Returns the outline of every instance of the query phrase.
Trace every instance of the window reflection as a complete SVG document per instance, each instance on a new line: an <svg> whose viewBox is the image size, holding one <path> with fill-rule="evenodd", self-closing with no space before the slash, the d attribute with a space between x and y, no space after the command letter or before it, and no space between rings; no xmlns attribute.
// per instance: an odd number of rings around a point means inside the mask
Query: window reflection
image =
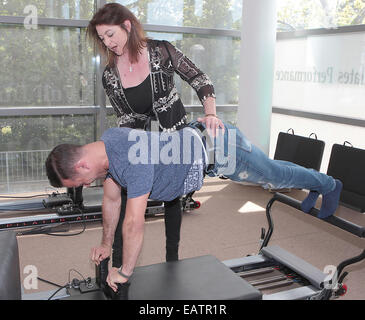
<svg viewBox="0 0 365 320"><path fill-rule="evenodd" d="M44 190L50 186L45 172L45 161L51 149L61 143L86 144L95 140L94 124L94 116L89 115L85 116L65 115L64 116L14 117L2 117L0 121L0 193L10 193L24 191Z"/></svg>
<svg viewBox="0 0 365 320"><path fill-rule="evenodd" d="M142 23L179 26L230 29L240 29L242 10L242 0L173 0L150 0L130 1L120 0L107 2L117 2L128 7L138 18Z"/></svg>
<svg viewBox="0 0 365 320"><path fill-rule="evenodd" d="M0 50L0 60L2 64L0 71L0 106L6 107L17 106L56 106L79 105L94 105L93 90L93 50L85 42L85 30L77 28L40 27L36 30L27 30L21 26L9 26L1 25Z"/></svg>
<svg viewBox="0 0 365 320"><path fill-rule="evenodd" d="M94 0L65 0L61 1L49 0L37 0L33 1L17 0L13 0L9 1L1 1L0 10L0 15L19 16L26 16L32 12L36 11L38 17L72 19L91 19L93 13L95 2Z"/></svg>
<svg viewBox="0 0 365 320"><path fill-rule="evenodd" d="M326 1L316 0L277 0L278 27L278 31L288 31L321 28L336 28L342 26L365 24L365 1L331 0Z"/></svg>

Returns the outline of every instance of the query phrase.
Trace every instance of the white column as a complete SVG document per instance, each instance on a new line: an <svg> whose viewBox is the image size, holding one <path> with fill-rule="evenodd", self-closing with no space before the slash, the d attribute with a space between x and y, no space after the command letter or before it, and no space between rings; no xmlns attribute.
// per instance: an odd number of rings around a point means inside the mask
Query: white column
<svg viewBox="0 0 365 320"><path fill-rule="evenodd" d="M242 15L241 46L239 92L239 99L237 115L237 126L246 136L251 142L257 146L268 155L269 154L270 138L271 113L272 109L272 93L274 73L274 63L276 36L276 27L277 23L276 12L276 0L243 0Z"/></svg>

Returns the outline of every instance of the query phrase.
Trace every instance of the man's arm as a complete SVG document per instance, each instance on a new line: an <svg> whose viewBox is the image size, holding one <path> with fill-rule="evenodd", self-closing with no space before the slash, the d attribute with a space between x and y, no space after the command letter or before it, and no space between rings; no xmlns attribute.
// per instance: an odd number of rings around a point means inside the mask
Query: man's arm
<svg viewBox="0 0 365 320"><path fill-rule="evenodd" d="M126 214L122 230L124 243L123 246L123 267L122 272L125 272L127 275L132 273L136 263L138 257L142 247L144 233L145 213L149 194L146 194L136 198L128 199L126 207Z"/></svg>
<svg viewBox="0 0 365 320"><path fill-rule="evenodd" d="M120 214L121 202L121 187L112 179L109 178L105 180L103 185L104 191L102 207L103 231L102 241L100 246L92 249L91 258L97 265L104 259L111 255L112 246L114 239L114 235L119 218Z"/></svg>
<svg viewBox="0 0 365 320"><path fill-rule="evenodd" d="M135 198L131 198L127 200L126 209L126 214L124 220L122 229L123 239L123 264L121 272L129 277L133 272L135 266L142 247L144 234L144 230L145 214L149 193ZM115 290L117 290L116 283L125 283L128 279L124 277L117 272L118 268L112 268L107 279L109 286Z"/></svg>

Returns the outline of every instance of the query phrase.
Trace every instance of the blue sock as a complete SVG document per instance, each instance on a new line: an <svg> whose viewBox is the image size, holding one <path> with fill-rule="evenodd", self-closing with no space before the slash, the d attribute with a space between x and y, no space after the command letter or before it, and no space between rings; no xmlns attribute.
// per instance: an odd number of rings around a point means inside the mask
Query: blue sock
<svg viewBox="0 0 365 320"><path fill-rule="evenodd" d="M337 179L335 179L335 181L336 185L334 190L322 196L322 203L321 208L318 214L318 217L322 219L330 216L334 214L338 206L339 201L343 185L341 181Z"/></svg>
<svg viewBox="0 0 365 320"><path fill-rule="evenodd" d="M314 207L319 196L319 193L316 191L310 191L309 195L302 201L301 206L301 210L304 212L309 213L312 208Z"/></svg>

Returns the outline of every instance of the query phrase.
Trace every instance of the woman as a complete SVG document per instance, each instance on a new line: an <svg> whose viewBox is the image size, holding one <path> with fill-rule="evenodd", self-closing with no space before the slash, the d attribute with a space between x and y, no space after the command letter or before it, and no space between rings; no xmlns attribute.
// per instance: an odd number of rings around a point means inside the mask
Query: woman
<svg viewBox="0 0 365 320"><path fill-rule="evenodd" d="M208 76L200 70L179 50L169 42L149 39L145 35L142 25L129 9L117 3L109 3L102 7L94 16L89 24L87 33L95 42L106 59L106 66L102 78L104 88L119 119L119 126L124 126L148 130L173 131L186 126L187 115L174 83L175 72L195 90L204 108L205 117L197 119L205 124L208 131L214 135L219 128L225 129L223 123L216 115L215 95L213 86ZM178 260L178 249L180 237L181 217L181 204L179 198L172 201L164 202L165 212L166 246L166 261ZM125 212L126 193L125 190L122 194L122 205L120 218L115 235L113 247L113 267L119 267L122 263L122 244L121 227Z"/></svg>

